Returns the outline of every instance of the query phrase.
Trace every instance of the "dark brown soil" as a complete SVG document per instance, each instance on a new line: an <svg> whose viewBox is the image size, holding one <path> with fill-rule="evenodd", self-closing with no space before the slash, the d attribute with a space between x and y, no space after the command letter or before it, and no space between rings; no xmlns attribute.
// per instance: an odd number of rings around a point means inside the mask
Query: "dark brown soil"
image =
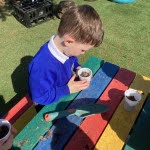
<svg viewBox="0 0 150 150"><path fill-rule="evenodd" d="M126 96L129 100L133 101L137 101L136 100L134 96Z"/></svg>
<svg viewBox="0 0 150 150"><path fill-rule="evenodd" d="M82 72L80 75L83 77L87 77L91 75L90 74L86 72Z"/></svg>
<svg viewBox="0 0 150 150"><path fill-rule="evenodd" d="M2 125L1 127L0 125L0 139L6 136L9 131L9 128L6 126Z"/></svg>

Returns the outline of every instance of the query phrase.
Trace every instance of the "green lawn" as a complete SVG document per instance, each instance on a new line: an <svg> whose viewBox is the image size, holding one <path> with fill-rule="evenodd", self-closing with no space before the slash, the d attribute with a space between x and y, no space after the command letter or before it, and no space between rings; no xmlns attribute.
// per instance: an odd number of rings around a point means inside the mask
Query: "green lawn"
<svg viewBox="0 0 150 150"><path fill-rule="evenodd" d="M107 0L98 0L93 2L89 2L82 0L76 0L75 2L78 4L88 4L93 6L97 10L101 17L103 21L105 31L105 35L103 44L99 47L91 50L84 55L79 57L79 60L81 64L85 62L91 54L92 55L98 57L107 61L128 69L140 74L150 77L150 26L150 18L149 20L150 12L150 5L149 0L137 0L136 3L125 4L121 4L113 3ZM25 27L16 20L11 14L11 9L10 11L6 6L4 10L0 10L0 71L1 69L0 78L0 108L2 113L4 113L13 105L26 93L27 89L27 66L29 62L38 50L40 46L44 43L49 40L50 36L56 33L59 20L57 19L51 20L35 27L29 29Z"/></svg>

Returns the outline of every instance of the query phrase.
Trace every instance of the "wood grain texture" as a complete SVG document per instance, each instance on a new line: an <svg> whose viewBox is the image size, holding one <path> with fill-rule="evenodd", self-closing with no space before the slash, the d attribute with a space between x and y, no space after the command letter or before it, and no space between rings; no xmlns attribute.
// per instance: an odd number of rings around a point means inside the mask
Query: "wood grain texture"
<svg viewBox="0 0 150 150"><path fill-rule="evenodd" d="M92 149L108 123L115 110L119 104L123 97L124 91L129 87L135 76L135 73L125 69L120 69L119 71L108 86L97 102L98 103L104 104L108 106L110 110L110 111L107 112L103 114L100 114L92 116L86 118L79 127L79 128L71 138L68 144L66 145L65 150L84 150L85 148Z"/></svg>
<svg viewBox="0 0 150 150"><path fill-rule="evenodd" d="M145 104L137 120L129 137L126 145L125 146L124 150L149 150L150 148L150 93L149 96L148 96Z"/></svg>
<svg viewBox="0 0 150 150"><path fill-rule="evenodd" d="M80 93L74 100L69 107L69 109L78 107L78 106L82 104L86 104L95 103L99 97L103 92L116 74L118 72L119 68L119 67L110 63L106 62L97 72L95 76L93 78L90 84L90 87ZM46 149L53 150L62 150L65 145L70 139L73 134L77 129L80 124L83 120L83 118L74 115L70 116L66 117L68 118L63 118L56 121L50 131L52 136L48 137L47 141L44 140L39 143L35 149L36 150ZM49 144L44 144L47 142Z"/></svg>
<svg viewBox="0 0 150 150"><path fill-rule="evenodd" d="M15 137L13 147L12 149L16 149L21 148L21 150L26 150L33 149L36 145L40 139L40 136L43 136L49 129L52 125L52 122L45 122L43 118L43 114L46 112L53 111L60 111L65 109L69 104L79 93L73 93L75 94L71 94L62 98L57 102L50 105L45 106L36 116L32 119L20 133ZM104 61L98 58L94 57L90 57L87 61L83 66L84 67L92 68L90 69L93 71L93 75L95 74L97 70L101 67Z"/></svg>
<svg viewBox="0 0 150 150"><path fill-rule="evenodd" d="M123 100L118 107L110 121L106 128L101 137L97 143L95 147L95 150L112 150L112 148L116 150L120 150L122 149L125 142L132 127L140 111L147 96L150 90L150 78L144 77L145 76L136 75L136 76L133 82L130 87L131 88L144 92L144 94L142 97L142 99L132 112L129 112L125 110L123 105L124 103L124 98Z"/></svg>

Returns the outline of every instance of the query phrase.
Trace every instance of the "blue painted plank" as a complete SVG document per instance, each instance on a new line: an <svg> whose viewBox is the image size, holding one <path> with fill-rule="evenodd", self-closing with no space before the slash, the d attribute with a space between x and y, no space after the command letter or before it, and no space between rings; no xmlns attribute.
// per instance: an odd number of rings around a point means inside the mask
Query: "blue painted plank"
<svg viewBox="0 0 150 150"><path fill-rule="evenodd" d="M71 94L60 99L59 101L49 105L45 106L25 127L19 134L15 137L13 145L12 150L17 150L19 149L24 150L28 150L33 149L39 140L40 136L43 136L49 129L52 125L52 122L45 122L45 120L43 118L43 114L48 111L60 111L65 109L73 100L78 94L80 92L72 94ZM104 61L100 59L93 56L91 56L85 63L83 66L83 67L87 67L91 69L93 73L94 76L95 74L99 68L103 65Z"/></svg>
<svg viewBox="0 0 150 150"><path fill-rule="evenodd" d="M35 148L34 150L42 150L40 149L47 150L62 150L65 145L75 131L78 127L78 126L83 120L83 118L78 117L74 115L73 116L69 116L66 118L62 118L57 120L52 127L49 132L51 133L50 136L46 135L45 137L46 139L39 142L39 143ZM98 71L91 82L89 88L81 92L75 99L68 108L71 109L71 108L75 108L80 105L83 104L95 103L99 97L103 92L118 71L119 69L119 67L110 63L106 62L102 67L102 68L98 70Z"/></svg>
<svg viewBox="0 0 150 150"><path fill-rule="evenodd" d="M150 95L149 95L143 108L136 123L133 128L133 131L132 131L130 136L124 149L125 150L150 150Z"/></svg>

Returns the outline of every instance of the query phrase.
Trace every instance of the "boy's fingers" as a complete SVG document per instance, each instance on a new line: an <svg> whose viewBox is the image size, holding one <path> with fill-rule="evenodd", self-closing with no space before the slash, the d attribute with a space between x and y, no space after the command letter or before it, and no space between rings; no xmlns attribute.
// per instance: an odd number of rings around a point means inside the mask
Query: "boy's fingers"
<svg viewBox="0 0 150 150"><path fill-rule="evenodd" d="M81 80L83 81L77 81L80 82L82 84L88 84L90 83L86 80Z"/></svg>
<svg viewBox="0 0 150 150"><path fill-rule="evenodd" d="M89 82L85 81L84 83L83 81L81 85L80 83L80 88L83 89L87 88L89 86Z"/></svg>
<svg viewBox="0 0 150 150"><path fill-rule="evenodd" d="M3 146L3 150L7 150L11 148L13 143L13 135L11 134L7 141L1 146Z"/></svg>

